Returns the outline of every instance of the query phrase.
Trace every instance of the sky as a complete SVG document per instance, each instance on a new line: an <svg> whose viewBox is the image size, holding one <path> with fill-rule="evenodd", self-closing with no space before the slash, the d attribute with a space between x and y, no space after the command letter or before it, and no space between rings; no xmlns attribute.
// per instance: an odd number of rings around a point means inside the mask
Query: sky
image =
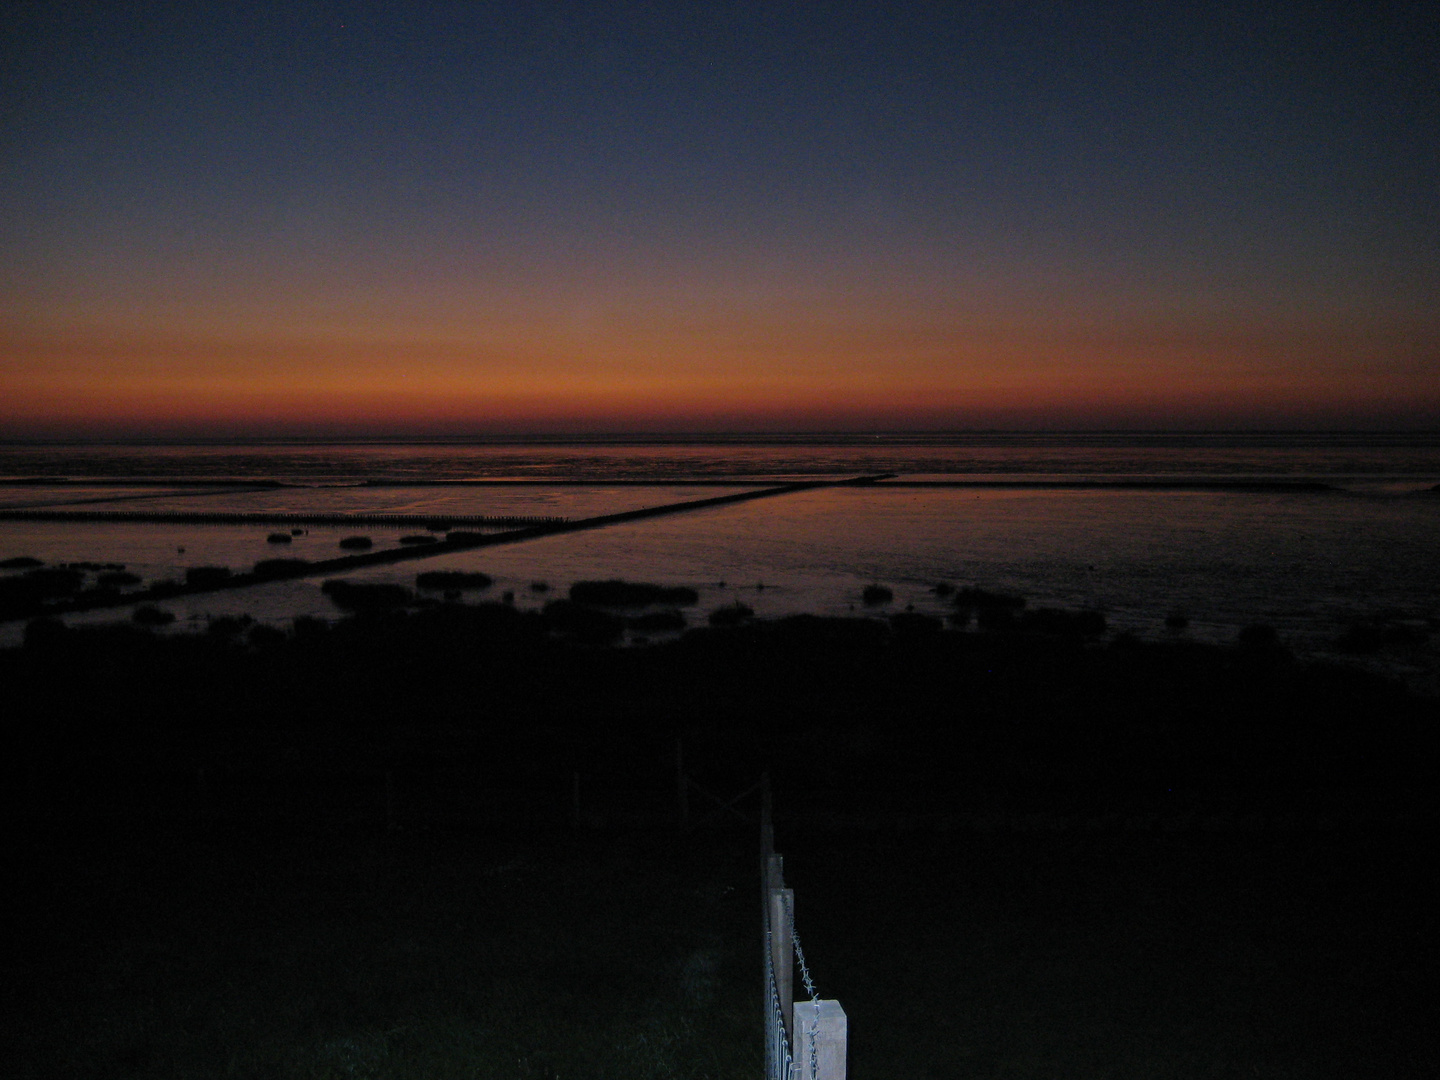
<svg viewBox="0 0 1440 1080"><path fill-rule="evenodd" d="M0 32L0 437L472 437L534 433L1052 429L1440 429L1440 20L1420 5L1017 2L824 4L19 3Z"/></svg>

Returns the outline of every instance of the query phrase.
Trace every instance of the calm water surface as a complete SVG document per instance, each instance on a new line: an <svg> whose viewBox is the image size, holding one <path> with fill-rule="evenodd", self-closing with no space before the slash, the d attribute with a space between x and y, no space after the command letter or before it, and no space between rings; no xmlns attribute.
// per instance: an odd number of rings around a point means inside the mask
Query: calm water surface
<svg viewBox="0 0 1440 1080"><path fill-rule="evenodd" d="M1185 612L1194 637L1225 640L1250 621L1270 621L1300 647L1320 649L1354 619L1440 617L1440 493L1440 438L1408 436L969 436L680 444L124 446L0 446L0 478L67 477L67 484L0 484L0 505L114 510L543 515L573 518L705 497L739 488L607 485L605 481L818 478L895 471L904 479L1261 478L1320 479L1340 489L1321 493L1144 490L905 488L824 489L365 571L356 579L410 581L419 569L474 567L497 577L492 595L510 590L520 606L537 605L579 578L614 577L692 584L703 594L697 614L739 598L763 615L863 611L859 592L872 581L892 587L895 609L945 610L930 589L939 581L1021 592L1034 604L1099 608L1114 627L1157 636L1168 613ZM0 522L0 556L29 555L50 562L123 562L145 578L175 577L193 565L226 565L239 570L276 555L316 559L338 554L338 538L361 531L387 547L406 529L312 527L290 545L272 546L255 526ZM301 614L336 617L315 579L171 600L181 626L241 611L277 623ZM587 482L582 485L424 486L424 482L489 478ZM261 492L185 486L215 479L271 480L296 486ZM1429 647L1392 660L1405 666L1438 667ZM122 609L75 618L90 622L126 616ZM0 627L0 642L17 638L18 626ZM529 588L539 580L554 587L544 595Z"/></svg>

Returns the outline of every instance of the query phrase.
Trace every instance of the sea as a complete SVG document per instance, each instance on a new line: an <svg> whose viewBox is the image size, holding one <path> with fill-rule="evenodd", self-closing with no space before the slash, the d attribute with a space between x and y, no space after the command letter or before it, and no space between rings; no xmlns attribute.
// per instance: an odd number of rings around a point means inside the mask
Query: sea
<svg viewBox="0 0 1440 1080"><path fill-rule="evenodd" d="M1440 660L1440 433L877 433L873 434L540 439L457 442L0 443L0 562L24 558L50 565L122 566L145 583L182 578L189 567L224 566L239 572L272 557L334 558L341 538L366 534L379 551L418 531L416 524L374 524L376 514L442 519L518 519L559 517L573 520L748 491L769 483L885 477L863 485L810 487L780 495L364 569L350 580L411 584L420 570L481 570L495 580L490 589L467 596L538 608L580 580L617 578L694 587L701 601L686 614L694 625L716 608L740 602L765 619L803 612L881 618L906 610L942 615L950 610L942 584L1019 594L1033 607L1097 610L1113 633L1225 643L1250 624L1267 623L1297 652L1372 666L1434 693ZM299 617L341 618L316 577L173 598L160 604L177 618L165 632L197 631L218 617L241 615L282 627ZM175 523L146 517L198 512L253 515L253 523ZM124 512L124 519L35 520L24 511ZM65 616L77 624L128 619L132 611L118 607ZM18 644L25 625L0 622L0 647ZM280 530L294 535L280 544L274 524L310 516L329 520ZM863 591L874 584L891 590L890 602L866 605ZM1339 646L1356 626L1369 629L1366 649Z"/></svg>

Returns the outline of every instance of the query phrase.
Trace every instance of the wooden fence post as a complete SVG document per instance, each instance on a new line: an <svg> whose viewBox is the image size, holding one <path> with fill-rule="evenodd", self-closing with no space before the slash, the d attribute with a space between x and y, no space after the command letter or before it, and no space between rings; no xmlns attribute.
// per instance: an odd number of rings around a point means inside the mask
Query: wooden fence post
<svg viewBox="0 0 1440 1080"><path fill-rule="evenodd" d="M689 823L688 784L684 770L683 747L682 740L677 737L675 748L675 761L677 806L680 830L688 829Z"/></svg>
<svg viewBox="0 0 1440 1080"><path fill-rule="evenodd" d="M793 890L786 888L772 888L769 893L771 939L771 957L781 1015L784 1021L793 1046L794 1028L792 1015L794 962L793 941Z"/></svg>
<svg viewBox="0 0 1440 1080"><path fill-rule="evenodd" d="M762 858L774 854L773 813L772 798L769 773L762 773L760 782L761 792L761 850Z"/></svg>

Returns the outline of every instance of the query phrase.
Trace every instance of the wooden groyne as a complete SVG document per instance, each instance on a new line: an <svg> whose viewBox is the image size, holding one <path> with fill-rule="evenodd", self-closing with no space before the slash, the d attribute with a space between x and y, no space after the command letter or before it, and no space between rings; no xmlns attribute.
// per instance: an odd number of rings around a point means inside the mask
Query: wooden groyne
<svg viewBox="0 0 1440 1080"><path fill-rule="evenodd" d="M497 527L552 525L564 523L566 519L554 516L415 514L343 514L236 512L176 512L65 510L42 508L0 509L0 520L75 522L248 525L279 525L404 526L425 527L431 525Z"/></svg>
<svg viewBox="0 0 1440 1080"><path fill-rule="evenodd" d="M398 547L312 562L298 559L271 560L263 572L236 573L222 580L199 583L164 582L150 588L116 596L98 597L79 597L24 616L55 615L172 599L187 595L236 589L278 581L319 576L328 577L377 566L596 528L843 484L870 483L878 477L856 477L842 482L824 481L799 482L576 520L555 519L503 532L484 534L456 531L432 544Z"/></svg>
<svg viewBox="0 0 1440 1080"><path fill-rule="evenodd" d="M274 490L307 485L290 484L274 479L263 479L149 476L145 477L106 477L29 476L0 478L0 487L116 487L131 488L154 487L177 488L255 489Z"/></svg>
<svg viewBox="0 0 1440 1080"><path fill-rule="evenodd" d="M1146 479L1072 479L894 480L887 478L875 486L886 488L963 488L986 489L1082 489L1239 492L1262 493L1312 493L1338 491L1337 487L1326 482L1305 480L1254 480L1158 478Z"/></svg>

